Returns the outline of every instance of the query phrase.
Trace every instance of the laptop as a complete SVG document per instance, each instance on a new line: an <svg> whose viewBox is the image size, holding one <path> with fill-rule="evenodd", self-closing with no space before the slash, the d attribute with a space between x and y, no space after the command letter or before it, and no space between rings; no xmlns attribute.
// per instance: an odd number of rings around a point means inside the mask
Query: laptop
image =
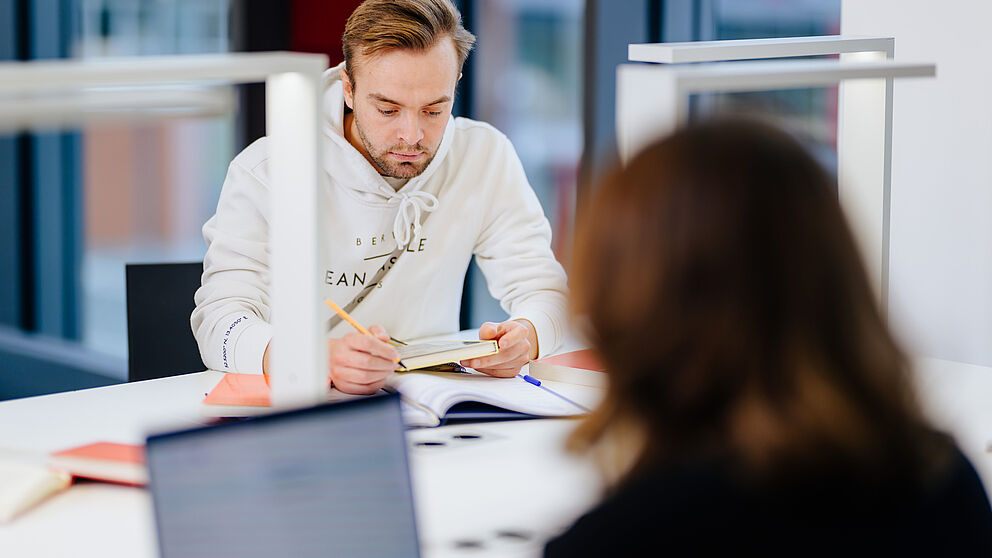
<svg viewBox="0 0 992 558"><path fill-rule="evenodd" d="M311 557L340 556L356 557L419 556L419 550L399 395L391 394L272 414L246 420L148 437L147 462L161 557L166 558L189 558L227 556L270 558L277 556Z"/></svg>

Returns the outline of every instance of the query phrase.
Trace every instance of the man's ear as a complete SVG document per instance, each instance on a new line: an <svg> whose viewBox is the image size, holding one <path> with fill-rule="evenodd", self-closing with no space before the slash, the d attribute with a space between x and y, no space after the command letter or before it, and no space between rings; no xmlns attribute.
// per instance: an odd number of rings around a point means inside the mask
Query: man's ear
<svg viewBox="0 0 992 558"><path fill-rule="evenodd" d="M344 101L346 105L349 109L354 110L354 104L353 100L354 96L353 84L346 68L341 68L339 71L343 87Z"/></svg>

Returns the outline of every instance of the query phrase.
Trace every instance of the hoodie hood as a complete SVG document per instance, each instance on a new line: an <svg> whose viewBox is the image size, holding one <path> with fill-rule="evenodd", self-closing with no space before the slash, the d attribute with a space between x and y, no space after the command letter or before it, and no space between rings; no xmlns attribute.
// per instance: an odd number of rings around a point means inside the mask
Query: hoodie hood
<svg viewBox="0 0 992 558"><path fill-rule="evenodd" d="M325 71L323 75L324 88L321 101L323 115L322 132L330 139L324 142L322 164L331 179L332 186L346 189L354 197L369 205L394 207L398 209L393 228L394 235L401 246L406 247L420 235L421 223L427 213L434 211L439 203L436 196L422 189L445 160L450 150L454 128L453 117L449 117L440 145L433 159L419 176L412 178L399 190L394 190L378 171L344 136L344 122L345 108L340 70L344 67L343 63Z"/></svg>

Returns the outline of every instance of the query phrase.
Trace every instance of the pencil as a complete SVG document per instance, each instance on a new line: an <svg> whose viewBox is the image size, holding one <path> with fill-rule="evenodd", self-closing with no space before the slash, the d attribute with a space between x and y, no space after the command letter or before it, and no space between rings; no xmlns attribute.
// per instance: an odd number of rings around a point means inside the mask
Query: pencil
<svg viewBox="0 0 992 558"><path fill-rule="evenodd" d="M325 303L343 319L346 321L359 332L365 335L371 335L373 334L355 320L341 308L328 298L325 298Z"/></svg>
<svg viewBox="0 0 992 558"><path fill-rule="evenodd" d="M328 298L325 298L325 303L341 317L359 332L365 335L369 335L374 337L374 335L351 317L350 315ZM400 366L405 368L401 361L396 361ZM391 342L392 338L390 338Z"/></svg>

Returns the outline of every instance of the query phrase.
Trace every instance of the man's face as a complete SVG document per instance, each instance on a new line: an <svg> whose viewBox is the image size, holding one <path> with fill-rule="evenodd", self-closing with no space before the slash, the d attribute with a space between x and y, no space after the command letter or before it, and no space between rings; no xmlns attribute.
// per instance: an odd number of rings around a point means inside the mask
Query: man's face
<svg viewBox="0 0 992 558"><path fill-rule="evenodd" d="M370 57L358 56L353 82L343 70L345 103L353 110L354 128L365 150L363 154L374 164L382 175L397 178L412 178L423 172L437 152L452 108L456 84L459 78L458 63L454 45L450 38L444 38L428 51L393 50Z"/></svg>

